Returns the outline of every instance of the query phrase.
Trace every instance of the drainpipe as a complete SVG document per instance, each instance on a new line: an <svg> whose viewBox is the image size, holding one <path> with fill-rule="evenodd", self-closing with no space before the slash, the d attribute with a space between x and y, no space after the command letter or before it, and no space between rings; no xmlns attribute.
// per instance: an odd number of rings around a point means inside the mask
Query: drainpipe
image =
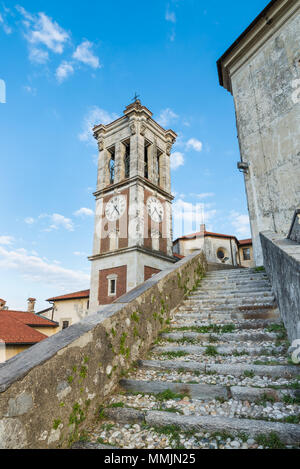
<svg viewBox="0 0 300 469"><path fill-rule="evenodd" d="M230 238L230 245L231 253L232 265L234 266L233 254L232 243L232 238Z"/></svg>

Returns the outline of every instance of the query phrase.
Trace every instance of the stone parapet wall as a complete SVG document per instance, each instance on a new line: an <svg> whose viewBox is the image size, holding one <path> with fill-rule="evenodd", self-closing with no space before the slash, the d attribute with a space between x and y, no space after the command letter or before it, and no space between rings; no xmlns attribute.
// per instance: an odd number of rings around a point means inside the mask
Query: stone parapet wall
<svg viewBox="0 0 300 469"><path fill-rule="evenodd" d="M298 209L297 211L296 209L294 216L290 231L288 237L291 240L296 242L300 244L300 209Z"/></svg>
<svg viewBox="0 0 300 469"><path fill-rule="evenodd" d="M279 306L281 316L287 330L289 339L291 342L297 338L297 325L300 320L300 244L288 239L283 239L280 235L270 231L260 232L260 237L264 260L264 265L271 282L273 290Z"/></svg>
<svg viewBox="0 0 300 469"><path fill-rule="evenodd" d="M67 447L80 437L86 425L96 418L102 405L117 386L120 379L136 360L145 357L150 347L184 297L198 285L207 268L206 260L204 254L198 251L159 273L112 304L101 308L97 313L48 338L0 366L0 448L48 448Z"/></svg>

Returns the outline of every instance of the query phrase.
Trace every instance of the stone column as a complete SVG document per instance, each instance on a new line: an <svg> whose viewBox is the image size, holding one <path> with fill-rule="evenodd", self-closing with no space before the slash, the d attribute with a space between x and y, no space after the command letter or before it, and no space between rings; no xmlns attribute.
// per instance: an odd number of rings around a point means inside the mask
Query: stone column
<svg viewBox="0 0 300 469"><path fill-rule="evenodd" d="M122 179L122 150L121 146L122 146L121 142L117 142L115 146L115 181L113 182L117 183L121 181Z"/></svg>
<svg viewBox="0 0 300 469"><path fill-rule="evenodd" d="M165 169L166 173L166 186L165 188L166 192L171 193L171 184L170 167L170 156L168 155L166 155L165 163L166 163Z"/></svg>
<svg viewBox="0 0 300 469"><path fill-rule="evenodd" d="M119 175L120 181L124 180L125 176L125 156L126 148L124 144L122 143L120 143L120 162Z"/></svg>
<svg viewBox="0 0 300 469"><path fill-rule="evenodd" d="M98 163L97 185L97 190L101 190L102 189L108 184L109 184L109 180L107 183L108 163L107 156L107 152L105 148L104 140L99 138L98 143L99 154Z"/></svg>
<svg viewBox="0 0 300 469"><path fill-rule="evenodd" d="M152 177L151 181L155 184L157 185L158 183L157 161L157 143L155 139L153 145L151 145L151 155L152 173Z"/></svg>
<svg viewBox="0 0 300 469"><path fill-rule="evenodd" d="M132 120L130 124L131 137L130 138L130 178L135 177L138 173L139 156L139 152L137 128L137 124L135 120Z"/></svg>
<svg viewBox="0 0 300 469"><path fill-rule="evenodd" d="M154 182L153 175L153 144L152 144L147 147L148 161L148 179L152 182Z"/></svg>

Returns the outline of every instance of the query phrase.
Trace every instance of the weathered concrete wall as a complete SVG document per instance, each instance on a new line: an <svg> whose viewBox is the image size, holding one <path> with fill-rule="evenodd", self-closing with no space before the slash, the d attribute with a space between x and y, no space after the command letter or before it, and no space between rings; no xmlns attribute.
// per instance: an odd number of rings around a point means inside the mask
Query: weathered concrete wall
<svg viewBox="0 0 300 469"><path fill-rule="evenodd" d="M293 214L299 203L300 197L300 55L299 47L300 39L300 9L295 7L295 2L291 2L294 13L287 13L278 27L272 23L267 29L270 36L267 41L257 37L257 51L249 50L240 60L239 66L231 73L232 90L234 98L241 155L242 161L249 163L249 172L245 177L246 187L256 265L262 265L262 253L259 237L261 231L270 230L287 236Z"/></svg>
<svg viewBox="0 0 300 469"><path fill-rule="evenodd" d="M297 210L296 210L293 221L291 227L288 237L291 240L296 242L300 244L300 209L299 209Z"/></svg>
<svg viewBox="0 0 300 469"><path fill-rule="evenodd" d="M283 239L280 235L269 231L267 231L260 234L262 248L264 260L264 264L272 285L272 287L278 303L282 319L288 332L288 337L291 342L297 338L297 325L300 320L300 244L287 239Z"/></svg>
<svg viewBox="0 0 300 469"><path fill-rule="evenodd" d="M86 424L91 422L99 412L99 407L117 386L120 376L130 367L133 362L145 356L151 345L186 294L198 284L207 267L204 254L197 252L158 274L117 300L114 304L101 308L97 314L90 316L27 350L0 366L0 448L48 448L65 447L79 437Z"/></svg>

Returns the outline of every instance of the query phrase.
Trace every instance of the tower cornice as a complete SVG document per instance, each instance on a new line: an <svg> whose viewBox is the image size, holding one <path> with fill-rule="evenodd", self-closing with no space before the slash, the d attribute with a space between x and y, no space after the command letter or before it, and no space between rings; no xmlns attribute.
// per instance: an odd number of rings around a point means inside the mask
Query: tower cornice
<svg viewBox="0 0 300 469"><path fill-rule="evenodd" d="M140 184L147 186L151 189L155 191L166 198L171 201L174 200L174 196L153 183L147 179L140 176L136 176L131 178L126 179L114 184L107 186L100 190L94 192L93 195L97 198L102 195L119 190L125 186L126 187L135 183Z"/></svg>

